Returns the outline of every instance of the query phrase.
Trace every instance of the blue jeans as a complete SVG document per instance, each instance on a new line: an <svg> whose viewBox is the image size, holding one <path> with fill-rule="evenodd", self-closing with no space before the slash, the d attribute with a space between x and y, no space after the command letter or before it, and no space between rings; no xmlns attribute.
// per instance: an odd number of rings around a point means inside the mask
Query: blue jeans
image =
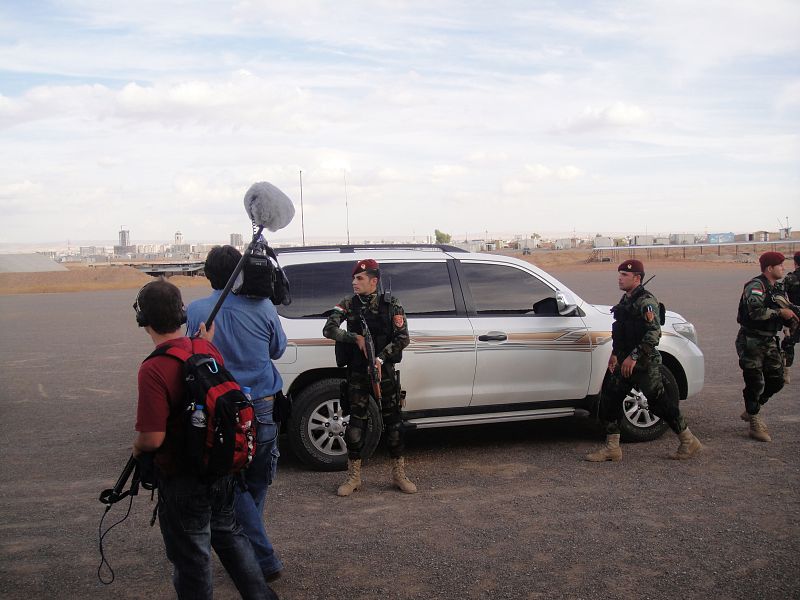
<svg viewBox="0 0 800 600"><path fill-rule="evenodd" d="M250 541L264 576L268 577L283 569L283 565L273 548L266 531L263 515L268 486L272 483L276 472L279 453L277 442L278 428L273 419L273 400L255 399L253 402L258 423L256 453L253 461L245 472L246 490L236 489L235 505L236 517Z"/></svg>
<svg viewBox="0 0 800 600"><path fill-rule="evenodd" d="M235 483L232 476L224 477L212 483L204 483L192 476L163 477L158 484L159 499L158 510L159 521L168 559L174 564L173 583L179 599L204 600L213 597L211 552L212 546L243 598L272 600L277 598L265 581L251 545L234 516L233 504Z"/></svg>

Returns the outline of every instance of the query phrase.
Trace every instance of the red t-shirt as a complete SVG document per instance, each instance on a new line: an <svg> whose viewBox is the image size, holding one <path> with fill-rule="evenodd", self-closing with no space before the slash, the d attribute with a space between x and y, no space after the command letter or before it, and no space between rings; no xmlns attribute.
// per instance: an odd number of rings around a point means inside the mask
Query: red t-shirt
<svg viewBox="0 0 800 600"><path fill-rule="evenodd" d="M155 462L164 474L173 475L177 470L177 456L176 451L182 443L186 417L182 414L185 400L185 390L183 378L183 363L171 356L157 356L143 362L138 372L138 397L136 431L143 432L166 432L164 443L156 453ZM194 352L209 354L222 364L223 360L217 349L211 343L198 338L195 342ZM159 344L156 348L176 346L192 353L192 339L185 337L181 337Z"/></svg>

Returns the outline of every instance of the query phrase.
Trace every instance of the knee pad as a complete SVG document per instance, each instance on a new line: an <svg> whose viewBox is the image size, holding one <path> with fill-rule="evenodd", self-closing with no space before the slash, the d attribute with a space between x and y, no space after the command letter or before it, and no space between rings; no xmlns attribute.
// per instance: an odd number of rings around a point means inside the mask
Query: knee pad
<svg viewBox="0 0 800 600"><path fill-rule="evenodd" d="M366 422L363 420L351 417L345 433L345 440L349 450L353 450L360 451L364 442L364 431L366 427Z"/></svg>
<svg viewBox="0 0 800 600"><path fill-rule="evenodd" d="M402 422L397 422L386 425L386 435L387 443L391 456L395 458L401 456L404 448L403 441L403 427Z"/></svg>

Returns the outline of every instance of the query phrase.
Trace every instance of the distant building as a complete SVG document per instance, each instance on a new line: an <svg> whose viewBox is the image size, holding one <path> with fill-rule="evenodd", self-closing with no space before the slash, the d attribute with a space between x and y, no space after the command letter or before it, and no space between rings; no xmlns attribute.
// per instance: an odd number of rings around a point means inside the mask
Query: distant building
<svg viewBox="0 0 800 600"><path fill-rule="evenodd" d="M183 235L180 231L176 231L175 235L174 236L174 246L179 246L183 245Z"/></svg>
<svg viewBox="0 0 800 600"><path fill-rule="evenodd" d="M125 229L121 228L119 232L119 246L124 247L130 246L130 231Z"/></svg>
<svg viewBox="0 0 800 600"><path fill-rule="evenodd" d="M644 246L653 245L655 237L651 235L636 235L634 238L633 245L638 246Z"/></svg>
<svg viewBox="0 0 800 600"><path fill-rule="evenodd" d="M242 234L236 233L230 233L230 245L236 248L240 248L244 246Z"/></svg>
<svg viewBox="0 0 800 600"><path fill-rule="evenodd" d="M670 241L668 237L664 236L655 236L653 239L653 245L669 245Z"/></svg>
<svg viewBox="0 0 800 600"><path fill-rule="evenodd" d="M597 248L598 247L614 247L614 241L611 237L597 236L593 240L593 247Z"/></svg>
<svg viewBox="0 0 800 600"><path fill-rule="evenodd" d="M99 253L96 246L81 246L79 249L79 253L81 257L86 257L93 256Z"/></svg>
<svg viewBox="0 0 800 600"><path fill-rule="evenodd" d="M668 243L675 245L686 245L695 243L695 235L686 233L680 233L676 234L670 234L669 238L670 242Z"/></svg>
<svg viewBox="0 0 800 600"><path fill-rule="evenodd" d="M569 249L576 248L578 241L576 238L562 238L555 240L554 247L556 250Z"/></svg>
<svg viewBox="0 0 800 600"><path fill-rule="evenodd" d="M708 234L707 239L707 243L711 244L730 243L735 242L735 236L733 232L727 232L723 233L716 233Z"/></svg>

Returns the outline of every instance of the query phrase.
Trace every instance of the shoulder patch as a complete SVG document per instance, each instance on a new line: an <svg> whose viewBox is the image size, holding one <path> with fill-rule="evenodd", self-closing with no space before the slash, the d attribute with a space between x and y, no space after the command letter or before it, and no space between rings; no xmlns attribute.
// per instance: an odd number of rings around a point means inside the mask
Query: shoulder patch
<svg viewBox="0 0 800 600"><path fill-rule="evenodd" d="M343 308L339 305L335 305L333 308L333 310L339 311L341 312L345 312L345 309Z"/></svg>
<svg viewBox="0 0 800 600"><path fill-rule="evenodd" d="M405 322L405 318L403 314L395 314L393 317L393 323L396 328L401 328L404 326Z"/></svg>

